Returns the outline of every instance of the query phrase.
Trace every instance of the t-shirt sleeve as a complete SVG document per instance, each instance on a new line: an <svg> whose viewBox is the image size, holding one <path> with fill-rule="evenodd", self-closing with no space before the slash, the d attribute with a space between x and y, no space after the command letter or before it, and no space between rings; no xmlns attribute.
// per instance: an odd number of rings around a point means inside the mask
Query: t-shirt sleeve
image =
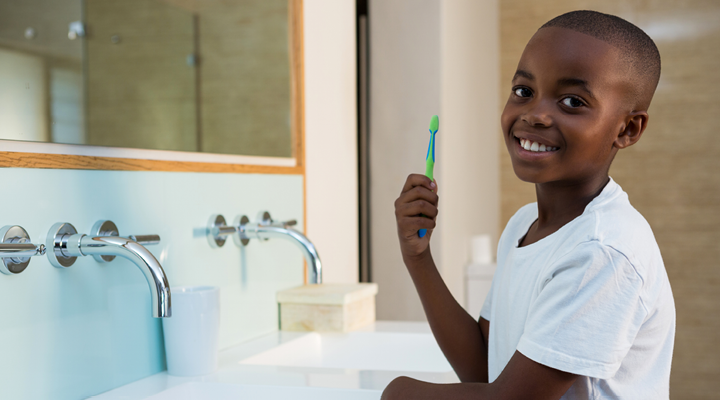
<svg viewBox="0 0 720 400"><path fill-rule="evenodd" d="M572 251L560 259L549 272L539 295L530 307L524 332L519 341L517 350L527 357L546 366L575 374L602 379L611 378L617 371L647 315L647 311L641 299L643 280L635 268L623 254L596 241L588 241L580 244Z"/></svg>

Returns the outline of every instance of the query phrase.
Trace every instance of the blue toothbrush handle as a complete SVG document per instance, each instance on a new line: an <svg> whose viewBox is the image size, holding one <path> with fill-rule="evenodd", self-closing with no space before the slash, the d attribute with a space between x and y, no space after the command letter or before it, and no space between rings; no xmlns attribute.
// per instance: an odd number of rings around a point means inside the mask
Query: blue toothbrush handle
<svg viewBox="0 0 720 400"><path fill-rule="evenodd" d="M426 170L425 175L432 180L434 180L433 173L434 164L435 160L435 135L437 132L437 122L434 131L431 123L430 134L431 134L428 148L428 152L426 156ZM418 231L418 235L421 239L426 235L427 231L426 229L421 229ZM433 119L437 120L436 115Z"/></svg>

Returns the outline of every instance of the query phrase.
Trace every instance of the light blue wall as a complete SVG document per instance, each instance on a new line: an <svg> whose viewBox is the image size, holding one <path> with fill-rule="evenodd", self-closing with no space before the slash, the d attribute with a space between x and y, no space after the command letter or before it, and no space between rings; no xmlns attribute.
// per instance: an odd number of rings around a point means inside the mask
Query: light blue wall
<svg viewBox="0 0 720 400"><path fill-rule="evenodd" d="M215 285L221 287L221 347L227 347L278 328L275 291L303 284L303 257L290 242L273 240L262 243L254 241L242 251L229 242L221 249L211 249L204 234L210 214L221 213L230 221L240 214L247 214L253 221L258 210L269 210L275 219L298 219L299 229L303 227L303 176L275 175L52 170L0 168L0 183L5 190L0 199L0 225L22 225L36 242L44 242L49 228L56 222L70 222L82 233L87 233L95 221L108 218L116 223L122 235L158 233L162 239L161 245L148 247L162 264L171 285ZM53 267L44 256L33 258L25 272L14 276L0 275L0 399L78 399L96 394L158 372L165 369L161 322L151 317L150 296L145 278L137 267L122 258L102 265L90 257L82 257L71 267L63 270Z"/></svg>

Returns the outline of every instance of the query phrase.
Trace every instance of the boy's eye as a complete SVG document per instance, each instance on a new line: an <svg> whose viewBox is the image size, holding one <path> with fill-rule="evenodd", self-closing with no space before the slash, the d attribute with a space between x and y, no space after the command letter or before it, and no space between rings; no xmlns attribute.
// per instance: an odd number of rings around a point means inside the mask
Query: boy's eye
<svg viewBox="0 0 720 400"><path fill-rule="evenodd" d="M514 89L513 87L513 92L516 96L521 97L530 97L532 93L531 92L527 87L515 87Z"/></svg>
<svg viewBox="0 0 720 400"><path fill-rule="evenodd" d="M562 104L568 107L573 108L578 108L584 106L584 103L580 100L574 97L567 97L561 100Z"/></svg>

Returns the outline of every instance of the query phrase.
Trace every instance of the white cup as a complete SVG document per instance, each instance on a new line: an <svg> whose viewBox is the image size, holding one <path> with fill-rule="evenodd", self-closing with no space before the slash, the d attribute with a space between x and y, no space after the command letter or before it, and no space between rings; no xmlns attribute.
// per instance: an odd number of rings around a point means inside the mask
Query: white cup
<svg viewBox="0 0 720 400"><path fill-rule="evenodd" d="M218 287L208 286L171 287L172 316L168 318L163 318L163 328L168 374L178 376L195 376L213 373L217 369L220 313L219 306L220 299Z"/></svg>
<svg viewBox="0 0 720 400"><path fill-rule="evenodd" d="M472 263L477 264L488 264L492 263L493 257L490 235L485 234L483 235L478 235L471 237L471 249Z"/></svg>

